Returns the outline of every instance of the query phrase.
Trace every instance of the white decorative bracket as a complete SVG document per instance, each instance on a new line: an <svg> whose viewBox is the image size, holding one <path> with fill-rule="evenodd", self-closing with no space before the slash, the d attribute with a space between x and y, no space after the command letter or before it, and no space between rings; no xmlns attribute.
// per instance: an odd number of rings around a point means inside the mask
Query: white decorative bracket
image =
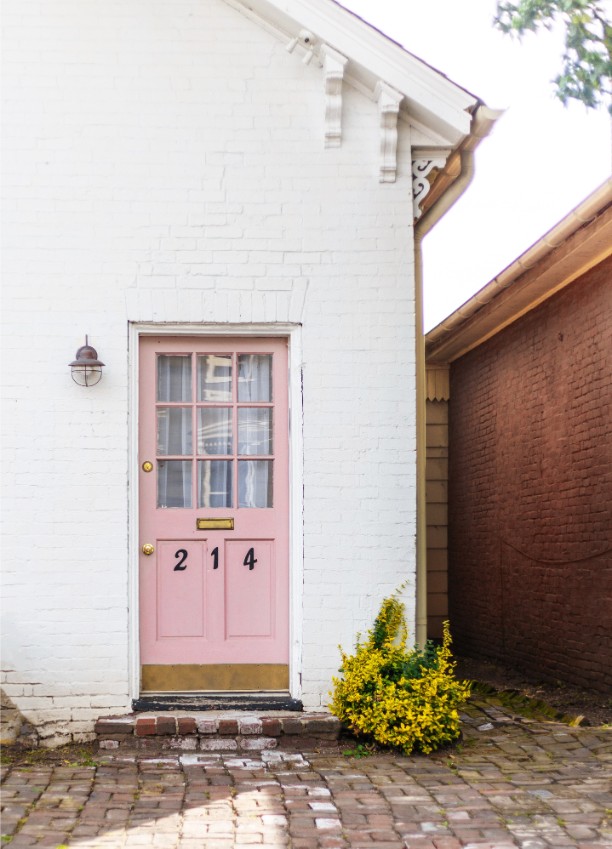
<svg viewBox="0 0 612 849"><path fill-rule="evenodd" d="M380 122L380 159L379 182L395 182L397 167L397 147L398 137L397 124L400 104L403 99L403 95L382 81L378 81L375 90L375 96L378 102Z"/></svg>
<svg viewBox="0 0 612 849"><path fill-rule="evenodd" d="M420 205L429 192L431 187L428 178L428 176L434 167L439 168L444 167L446 160L446 156L440 157L431 157L412 160L413 189L413 212L414 220L419 219L422 213Z"/></svg>
<svg viewBox="0 0 612 849"><path fill-rule="evenodd" d="M311 31L305 29L301 29L298 35L291 39L286 46L287 52L292 53L298 44L303 48L305 52L302 60L305 65L308 65L314 56L314 50L317 44L317 40Z"/></svg>
<svg viewBox="0 0 612 849"><path fill-rule="evenodd" d="M345 67L348 59L324 43L320 48L319 56L323 66L326 99L325 108L325 148L341 147L342 135L342 87Z"/></svg>

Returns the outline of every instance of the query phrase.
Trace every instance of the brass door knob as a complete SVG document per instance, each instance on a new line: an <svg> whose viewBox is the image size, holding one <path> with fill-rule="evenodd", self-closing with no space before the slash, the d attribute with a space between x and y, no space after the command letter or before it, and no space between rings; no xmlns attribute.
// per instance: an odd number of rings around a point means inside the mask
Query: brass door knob
<svg viewBox="0 0 612 849"><path fill-rule="evenodd" d="M153 469L153 463L150 461L147 461L143 462L142 467L143 471L147 473L151 472Z"/></svg>
<svg viewBox="0 0 612 849"><path fill-rule="evenodd" d="M154 553L154 547L151 543L147 543L142 546L142 552L146 555L148 556Z"/></svg>

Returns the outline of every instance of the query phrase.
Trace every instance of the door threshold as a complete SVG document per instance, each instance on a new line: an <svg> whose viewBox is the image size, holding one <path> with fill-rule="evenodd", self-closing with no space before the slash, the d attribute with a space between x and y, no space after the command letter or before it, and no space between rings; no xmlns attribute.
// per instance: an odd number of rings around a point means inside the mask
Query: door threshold
<svg viewBox="0 0 612 849"><path fill-rule="evenodd" d="M134 712L149 711L171 711L175 710L222 711L232 710L249 711L266 711L270 710L299 712L303 710L303 705L301 701L293 698L287 693L253 691L247 692L225 692L217 693L205 692L183 693L143 693L139 698L132 700L132 708Z"/></svg>

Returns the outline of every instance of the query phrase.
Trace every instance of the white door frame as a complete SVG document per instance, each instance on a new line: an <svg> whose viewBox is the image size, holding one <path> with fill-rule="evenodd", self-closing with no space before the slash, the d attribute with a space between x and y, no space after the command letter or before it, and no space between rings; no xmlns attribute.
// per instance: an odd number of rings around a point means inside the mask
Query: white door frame
<svg viewBox="0 0 612 849"><path fill-rule="evenodd" d="M225 336L246 337L257 336L286 337L288 341L289 450L289 510L290 650L289 654L290 676L290 693L293 698L301 698L302 688L303 580L303 447L302 374L302 325L281 323L233 324L205 324L129 322L128 354L129 358L128 415L129 441L128 526L128 546L129 688L129 699L140 697L139 594L139 567L138 436L139 368L139 339L141 335L188 336Z"/></svg>

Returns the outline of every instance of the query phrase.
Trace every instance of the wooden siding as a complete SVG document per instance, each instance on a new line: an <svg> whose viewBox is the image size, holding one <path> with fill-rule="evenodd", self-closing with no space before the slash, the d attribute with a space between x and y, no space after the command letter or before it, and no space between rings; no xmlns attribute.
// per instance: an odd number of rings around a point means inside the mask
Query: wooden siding
<svg viewBox="0 0 612 849"><path fill-rule="evenodd" d="M428 622L427 632L430 639L440 638L442 634L442 623L448 616L447 573L448 552L447 548L448 504L448 400L426 400L426 504L427 526L427 600Z"/></svg>

